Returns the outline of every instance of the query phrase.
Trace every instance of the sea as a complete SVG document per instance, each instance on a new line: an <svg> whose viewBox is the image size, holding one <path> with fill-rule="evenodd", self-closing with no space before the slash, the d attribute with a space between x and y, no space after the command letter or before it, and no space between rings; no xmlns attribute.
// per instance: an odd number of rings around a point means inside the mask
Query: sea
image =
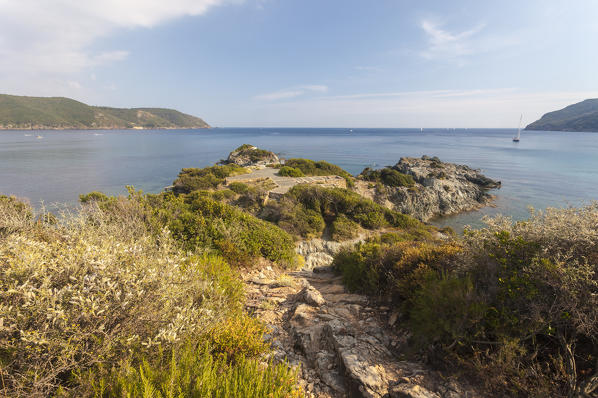
<svg viewBox="0 0 598 398"><path fill-rule="evenodd" d="M435 224L462 230L464 226L482 227L484 216L506 215L518 220L528 218L531 207L540 210L550 207L582 206L598 199L598 133L572 132L523 131L520 143L512 142L515 129L458 129L446 128L422 129L326 128L215 128L192 130L22 131L0 131L0 194L26 198L36 208L56 209L77 205L79 194L96 191L114 195L125 194L127 185L155 194L171 184L182 168L209 166L227 157L229 152L242 144L250 144L273 151L285 158L302 157L335 163L353 174L358 174L366 167L377 168L396 164L401 157L438 156L441 160L466 165L480 170L489 177L503 182L501 188L490 192L496 197L491 207L434 220Z"/></svg>

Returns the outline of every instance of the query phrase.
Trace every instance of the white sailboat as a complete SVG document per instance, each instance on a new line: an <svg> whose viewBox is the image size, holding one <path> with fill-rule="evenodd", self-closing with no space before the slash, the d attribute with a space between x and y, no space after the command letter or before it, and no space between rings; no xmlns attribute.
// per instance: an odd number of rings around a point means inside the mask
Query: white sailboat
<svg viewBox="0 0 598 398"><path fill-rule="evenodd" d="M522 114L520 117L520 120L518 128L517 135L513 137L513 142L519 142L520 140L521 126L522 118Z"/></svg>

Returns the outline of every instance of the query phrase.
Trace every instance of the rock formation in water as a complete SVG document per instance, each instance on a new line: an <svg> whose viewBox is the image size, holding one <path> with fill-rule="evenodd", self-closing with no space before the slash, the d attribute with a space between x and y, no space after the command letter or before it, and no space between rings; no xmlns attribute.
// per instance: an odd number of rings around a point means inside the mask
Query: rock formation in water
<svg viewBox="0 0 598 398"><path fill-rule="evenodd" d="M392 169L413 178L412 186L394 186L382 183L374 184L359 178L356 185L357 192L366 197L391 209L410 215L421 220L425 221L437 216L445 216L476 209L488 205L492 198L487 190L501 187L501 183L485 176L479 171L463 165L442 162L436 157L421 156L423 158L402 158Z"/></svg>

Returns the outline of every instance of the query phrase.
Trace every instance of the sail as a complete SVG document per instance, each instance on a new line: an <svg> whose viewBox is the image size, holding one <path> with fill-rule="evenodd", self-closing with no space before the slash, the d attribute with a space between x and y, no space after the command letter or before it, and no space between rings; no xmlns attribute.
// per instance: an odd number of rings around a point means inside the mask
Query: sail
<svg viewBox="0 0 598 398"><path fill-rule="evenodd" d="M522 115L521 113L519 124L517 134L515 138L514 136L514 141L518 141L520 140L521 128L522 119Z"/></svg>

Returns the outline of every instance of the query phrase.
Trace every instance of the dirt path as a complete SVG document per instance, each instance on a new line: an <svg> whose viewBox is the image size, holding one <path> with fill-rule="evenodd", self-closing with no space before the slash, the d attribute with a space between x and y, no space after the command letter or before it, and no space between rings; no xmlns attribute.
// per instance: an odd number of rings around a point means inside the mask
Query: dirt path
<svg viewBox="0 0 598 398"><path fill-rule="evenodd" d="M225 185L235 182L250 183L250 182L262 179L269 179L273 181L276 187L271 190L271 193L281 195L285 193L294 186L300 184L318 184L318 186L327 187L337 187L346 188L346 181L344 178L337 176L316 176L294 177L286 177L278 175L278 169L265 167L253 170L249 173L235 176L227 177Z"/></svg>
<svg viewBox="0 0 598 398"><path fill-rule="evenodd" d="M390 313L388 308L374 306L365 296L347 293L342 284L342 280L327 267L316 268L314 272L307 270L286 273L267 267L260 271L248 271L245 275L248 310L269 325L270 332L267 336L274 349L274 359L280 361L287 360L290 365L299 367L300 383L308 397L385 397L438 398L477 397L471 391L466 392L455 383L441 378L437 373L427 370L424 365L400 359L400 348L407 338L390 330L388 325L397 321L396 314Z"/></svg>

